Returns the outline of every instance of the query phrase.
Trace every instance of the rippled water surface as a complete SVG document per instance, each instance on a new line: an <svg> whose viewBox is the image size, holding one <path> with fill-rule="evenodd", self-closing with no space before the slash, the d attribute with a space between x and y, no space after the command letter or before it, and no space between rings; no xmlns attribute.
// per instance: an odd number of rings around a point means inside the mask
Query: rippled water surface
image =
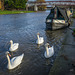
<svg viewBox="0 0 75 75"><path fill-rule="evenodd" d="M0 15L0 75L48 75L50 69L53 64L53 62L55 58L56 57L58 52L61 47L62 43L63 40L65 35L66 29L54 31L46 31L45 29L46 25L45 24L45 20L47 16L50 13L48 12L37 12L35 13L30 13L20 14L4 15ZM14 52L11 52L12 57L11 58L15 56L17 56L23 53L24 53L24 57L22 63L16 68L12 70L8 70L7 67L7 62L8 64L7 59L5 53L5 52L9 50L10 43L8 42L11 40L15 41L13 42L18 42L20 44L18 49ZM53 57L49 58L50 59L45 59L44 54L45 50L45 46L44 46L46 42L49 42L49 44L54 46L55 54L54 53ZM37 32L39 32L41 37L42 36L43 36L45 41L42 45L38 46L36 43L37 37Z"/></svg>

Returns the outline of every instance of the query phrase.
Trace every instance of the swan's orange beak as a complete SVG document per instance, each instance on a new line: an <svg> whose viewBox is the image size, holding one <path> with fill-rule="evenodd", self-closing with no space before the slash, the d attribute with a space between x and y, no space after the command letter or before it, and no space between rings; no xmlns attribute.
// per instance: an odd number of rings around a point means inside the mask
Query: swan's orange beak
<svg viewBox="0 0 75 75"><path fill-rule="evenodd" d="M8 55L11 57L11 55L9 53Z"/></svg>
<svg viewBox="0 0 75 75"><path fill-rule="evenodd" d="M40 33L37 34L40 35Z"/></svg>

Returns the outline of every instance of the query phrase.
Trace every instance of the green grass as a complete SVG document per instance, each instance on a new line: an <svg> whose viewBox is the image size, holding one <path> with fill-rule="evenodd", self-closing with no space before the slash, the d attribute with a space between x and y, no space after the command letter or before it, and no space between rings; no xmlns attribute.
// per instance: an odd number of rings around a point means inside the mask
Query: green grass
<svg viewBox="0 0 75 75"><path fill-rule="evenodd" d="M73 29L73 32L75 32L75 29Z"/></svg>
<svg viewBox="0 0 75 75"><path fill-rule="evenodd" d="M10 11L6 10L2 11L0 9L0 15L7 14L14 14L25 13L31 13L35 11L20 11L14 10L16 11Z"/></svg>
<svg viewBox="0 0 75 75"><path fill-rule="evenodd" d="M75 18L75 14L71 17L74 18Z"/></svg>
<svg viewBox="0 0 75 75"><path fill-rule="evenodd" d="M74 10L72 18L75 18L75 12Z"/></svg>

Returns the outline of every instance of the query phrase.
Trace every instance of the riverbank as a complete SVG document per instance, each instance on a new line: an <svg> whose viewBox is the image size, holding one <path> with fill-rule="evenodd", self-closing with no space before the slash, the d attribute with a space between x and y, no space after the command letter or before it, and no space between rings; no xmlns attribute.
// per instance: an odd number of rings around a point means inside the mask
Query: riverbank
<svg viewBox="0 0 75 75"><path fill-rule="evenodd" d="M75 75L75 38L72 34L73 31L69 29L68 30L63 43L62 46L61 50L59 51L58 56L57 56L53 66L50 71L49 75ZM75 19L71 27L71 28L75 28Z"/></svg>
<svg viewBox="0 0 75 75"><path fill-rule="evenodd" d="M75 18L75 10L72 17L73 18Z"/></svg>
<svg viewBox="0 0 75 75"><path fill-rule="evenodd" d="M0 15L7 14L15 14L26 13L31 13L35 11L15 11L17 10L13 11L9 11L7 10L1 11L0 9Z"/></svg>
<svg viewBox="0 0 75 75"><path fill-rule="evenodd" d="M75 10L74 10L72 18L75 18Z"/></svg>

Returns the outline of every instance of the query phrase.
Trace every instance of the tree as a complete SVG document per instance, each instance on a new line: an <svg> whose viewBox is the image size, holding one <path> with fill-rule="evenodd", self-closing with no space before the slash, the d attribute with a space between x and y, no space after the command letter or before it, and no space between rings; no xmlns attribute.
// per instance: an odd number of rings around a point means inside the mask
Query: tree
<svg viewBox="0 0 75 75"><path fill-rule="evenodd" d="M0 9L3 10L4 10L4 0L0 0Z"/></svg>
<svg viewBox="0 0 75 75"><path fill-rule="evenodd" d="M25 9L26 5L26 2L28 1L24 0L7 0L9 1L5 1L5 4L6 8L13 9L18 9L16 10L21 9Z"/></svg>

